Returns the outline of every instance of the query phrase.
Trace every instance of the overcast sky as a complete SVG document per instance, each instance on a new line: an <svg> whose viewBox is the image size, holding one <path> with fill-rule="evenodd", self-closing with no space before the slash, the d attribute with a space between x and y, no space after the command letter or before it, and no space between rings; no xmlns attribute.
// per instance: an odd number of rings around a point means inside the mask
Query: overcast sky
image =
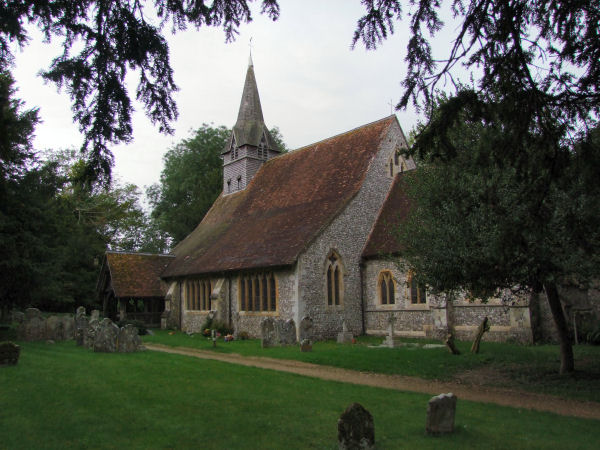
<svg viewBox="0 0 600 450"><path fill-rule="evenodd" d="M163 167L162 157L169 147L190 135L190 131L205 123L232 127L236 120L250 51L249 42L252 37L252 57L265 120L268 127L278 126L289 148L294 149L390 115L390 101L396 104L402 93L400 83L405 74L404 58L408 34L406 21L398 24L394 35L375 51L366 51L362 45L350 50L351 41L356 22L365 12L358 0L280 0L281 16L276 23L258 13L256 6L253 22L242 26L235 42L226 44L222 29L205 28L168 35L175 80L180 89L175 98L180 112L173 136L161 136L145 117L139 104L133 121L134 142L112 148L115 158L114 174L120 181L135 184L142 188L158 181ZM82 140L77 128L73 123L69 99L66 93L58 93L55 85L44 85L37 73L61 52L60 47L43 44L38 34L32 33L32 42L21 52L17 52L16 65L13 71L19 91L17 96L25 101L27 107L39 107L43 123L36 128L35 148L40 150L79 147ZM418 116L411 110L396 113L406 134L416 124ZM135 96L135 77L131 76L130 93Z"/></svg>

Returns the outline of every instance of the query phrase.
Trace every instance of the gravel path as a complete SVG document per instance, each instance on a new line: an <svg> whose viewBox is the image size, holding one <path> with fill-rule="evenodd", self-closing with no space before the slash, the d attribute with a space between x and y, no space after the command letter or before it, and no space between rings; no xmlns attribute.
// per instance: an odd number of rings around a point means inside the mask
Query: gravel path
<svg viewBox="0 0 600 450"><path fill-rule="evenodd" d="M441 393L452 392L460 399L555 413L561 415L595 419L600 420L600 403L579 401L541 394L505 389L477 386L423 379L414 377L370 373L308 363L292 360L242 356L238 354L226 354L181 347L171 347L148 343L144 346L150 350L183 355L235 364L298 374L316 378L397 390L423 393L437 395Z"/></svg>

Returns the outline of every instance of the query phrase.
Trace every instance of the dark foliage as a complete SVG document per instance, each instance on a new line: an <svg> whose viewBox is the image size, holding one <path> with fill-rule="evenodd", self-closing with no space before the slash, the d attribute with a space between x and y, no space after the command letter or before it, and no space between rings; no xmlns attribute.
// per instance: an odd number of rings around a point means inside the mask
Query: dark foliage
<svg viewBox="0 0 600 450"><path fill-rule="evenodd" d="M173 32L183 30L188 26L196 27L207 26L223 27L227 42L234 39L241 24L252 20L247 0L184 1L180 0L122 0L32 1L8 0L0 4L0 68L7 68L12 61L13 43L24 47L28 40L28 26L33 25L42 30L47 40L61 40L64 50L42 74L44 78L64 88L71 98L74 118L84 136L82 150L88 157L85 173L87 183L98 181L110 182L113 159L109 146L116 143L130 141L132 137L131 113L134 106L124 83L128 71L137 72L138 84L135 96L137 101L141 102L148 117L163 132L172 132L171 124L178 114L173 94L177 89L170 64L168 46L163 34L164 28L170 25ZM275 21L280 13L276 0L262 0L262 11Z"/></svg>

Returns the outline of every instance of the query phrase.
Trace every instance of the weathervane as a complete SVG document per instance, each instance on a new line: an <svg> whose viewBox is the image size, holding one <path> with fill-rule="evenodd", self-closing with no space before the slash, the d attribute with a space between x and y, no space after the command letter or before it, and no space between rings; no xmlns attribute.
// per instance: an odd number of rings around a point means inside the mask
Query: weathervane
<svg viewBox="0 0 600 450"><path fill-rule="evenodd" d="M393 112L393 103L391 98L388 104L390 107L390 115L391 115L395 114Z"/></svg>
<svg viewBox="0 0 600 450"><path fill-rule="evenodd" d="M250 54L250 58L252 55L252 43L253 37L250 37L249 42Z"/></svg>

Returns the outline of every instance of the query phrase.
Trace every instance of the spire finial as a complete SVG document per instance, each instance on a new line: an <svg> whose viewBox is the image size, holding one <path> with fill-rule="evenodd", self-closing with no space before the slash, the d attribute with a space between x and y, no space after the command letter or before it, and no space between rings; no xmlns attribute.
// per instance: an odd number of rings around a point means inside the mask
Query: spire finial
<svg viewBox="0 0 600 450"><path fill-rule="evenodd" d="M250 49L249 60L249 66L253 66L252 53L252 41L253 37L250 37L249 45Z"/></svg>

